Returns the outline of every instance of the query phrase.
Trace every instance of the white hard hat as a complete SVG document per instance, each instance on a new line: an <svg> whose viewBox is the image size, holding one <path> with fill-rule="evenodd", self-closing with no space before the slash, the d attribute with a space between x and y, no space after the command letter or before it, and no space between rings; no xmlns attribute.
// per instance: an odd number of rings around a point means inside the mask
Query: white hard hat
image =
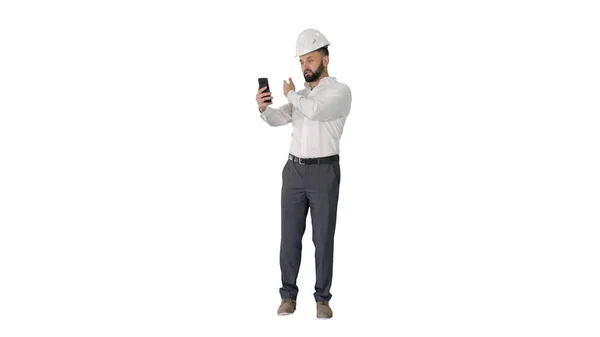
<svg viewBox="0 0 600 337"><path fill-rule="evenodd" d="M306 54L321 48L330 44L324 35L315 29L306 29L300 33L297 39L296 46L296 57Z"/></svg>

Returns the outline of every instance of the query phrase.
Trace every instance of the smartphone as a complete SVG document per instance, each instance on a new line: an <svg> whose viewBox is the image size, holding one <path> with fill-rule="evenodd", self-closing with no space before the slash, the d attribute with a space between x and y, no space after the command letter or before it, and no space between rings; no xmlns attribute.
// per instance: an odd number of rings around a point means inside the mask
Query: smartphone
<svg viewBox="0 0 600 337"><path fill-rule="evenodd" d="M266 86L268 88L262 93L269 92L270 94L270 90L268 80L267 78L258 78L259 89L262 88ZM272 100L267 100L269 101L265 101L265 102L272 103Z"/></svg>

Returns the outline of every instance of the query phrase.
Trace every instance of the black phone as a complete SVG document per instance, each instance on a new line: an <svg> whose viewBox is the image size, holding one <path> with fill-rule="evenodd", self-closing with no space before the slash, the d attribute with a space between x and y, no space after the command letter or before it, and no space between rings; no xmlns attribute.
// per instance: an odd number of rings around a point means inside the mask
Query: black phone
<svg viewBox="0 0 600 337"><path fill-rule="evenodd" d="M259 89L265 87L266 85L267 89L262 93L269 92L270 94L270 90L268 80L267 78L258 78L259 88ZM272 103L272 100L268 100L264 102Z"/></svg>

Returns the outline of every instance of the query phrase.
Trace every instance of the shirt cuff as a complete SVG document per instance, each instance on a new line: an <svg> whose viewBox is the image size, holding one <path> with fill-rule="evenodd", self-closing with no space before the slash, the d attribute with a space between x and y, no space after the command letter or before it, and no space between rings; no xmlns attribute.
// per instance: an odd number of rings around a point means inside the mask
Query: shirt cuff
<svg viewBox="0 0 600 337"><path fill-rule="evenodd" d="M290 90L287 95L286 97L288 101L294 105L297 105L298 99L299 101L300 96L296 91Z"/></svg>
<svg viewBox="0 0 600 337"><path fill-rule="evenodd" d="M260 116L263 120L267 121L268 116L272 110L268 105L265 110L261 113L259 108L258 110L260 114Z"/></svg>

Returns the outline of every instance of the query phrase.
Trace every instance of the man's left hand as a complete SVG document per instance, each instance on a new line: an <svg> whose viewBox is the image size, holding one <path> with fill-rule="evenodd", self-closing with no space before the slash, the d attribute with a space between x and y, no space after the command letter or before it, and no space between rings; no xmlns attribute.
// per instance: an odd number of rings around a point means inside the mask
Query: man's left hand
<svg viewBox="0 0 600 337"><path fill-rule="evenodd" d="M291 91L295 91L295 86L291 78L289 78L289 83L284 80L283 87L283 92L285 97L287 97L288 92Z"/></svg>

